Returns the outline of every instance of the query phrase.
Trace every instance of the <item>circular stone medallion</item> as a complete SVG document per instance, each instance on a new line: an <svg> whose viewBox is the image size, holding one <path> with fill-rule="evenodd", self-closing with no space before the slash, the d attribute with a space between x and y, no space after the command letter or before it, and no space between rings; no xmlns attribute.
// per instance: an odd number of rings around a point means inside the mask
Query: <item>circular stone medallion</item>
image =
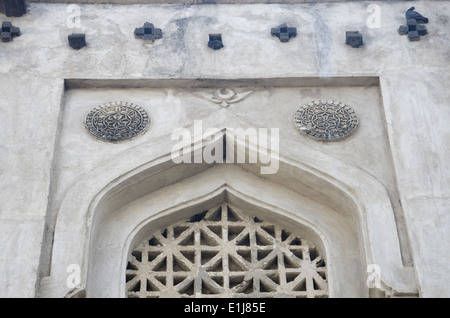
<svg viewBox="0 0 450 318"><path fill-rule="evenodd" d="M150 121L149 117L146 111L133 103L118 101L101 105L95 108L87 115L85 125L89 132L99 139L114 142L132 138L144 132L147 128Z"/></svg>
<svg viewBox="0 0 450 318"><path fill-rule="evenodd" d="M313 138L325 141L334 141L339 140L348 136L354 132L358 125L359 120L354 110L347 105L333 100L316 100L299 108L295 114L294 119L297 128L302 132Z"/></svg>

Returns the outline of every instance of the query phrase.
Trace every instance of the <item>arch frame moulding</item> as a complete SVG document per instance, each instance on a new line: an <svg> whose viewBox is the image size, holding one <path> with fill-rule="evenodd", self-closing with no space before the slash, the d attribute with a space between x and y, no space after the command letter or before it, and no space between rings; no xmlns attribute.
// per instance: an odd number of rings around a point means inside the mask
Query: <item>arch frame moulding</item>
<svg viewBox="0 0 450 318"><path fill-rule="evenodd" d="M59 209L54 236L50 275L42 278L37 297L62 297L86 295L90 297L121 297L125 296L124 277L127 255L141 233L153 223L161 229L168 225L168 216L180 220L199 212L197 208L200 202L215 204L228 199L250 210L268 211L263 216L275 220L284 219L284 224L296 223L300 228L309 229L311 238L320 244L329 266L330 297L360 297L410 294L418 293L412 267L403 267L392 207L384 186L376 179L360 169L310 150L301 152L301 157L293 158L271 153L272 159L279 160L279 173L262 178L253 170L261 168L261 164L175 164L170 153L160 155L157 149L166 149L171 137L167 136L149 145L139 147L126 153L131 158L113 158L82 177L66 194ZM244 147L248 150L256 146L224 129L210 140L194 140L189 150L191 154L207 146ZM154 211L127 219L126 208L143 199L154 200ZM379 265L381 276L380 285L368 289L366 267L371 264ZM77 288L69 289L67 282L68 276L67 267L72 264L80 265L81 280ZM355 241L353 251L360 261L346 263L353 269L345 271L339 263L339 257L345 257L345 247ZM313 202L311 206L321 206L320 202L328 202L329 207L324 207L323 211L312 211L305 202ZM113 232L113 219L122 228L128 228L123 234ZM111 266L100 273L98 263L112 262ZM289 181L285 186L276 181L280 177ZM359 281L355 283L353 270L359 274ZM299 213L297 208L303 205L308 208ZM346 289L341 286L351 283L356 285ZM138 162L131 170L128 162ZM209 180L207 186L201 187L205 180ZM115 237L115 241L104 241Z"/></svg>

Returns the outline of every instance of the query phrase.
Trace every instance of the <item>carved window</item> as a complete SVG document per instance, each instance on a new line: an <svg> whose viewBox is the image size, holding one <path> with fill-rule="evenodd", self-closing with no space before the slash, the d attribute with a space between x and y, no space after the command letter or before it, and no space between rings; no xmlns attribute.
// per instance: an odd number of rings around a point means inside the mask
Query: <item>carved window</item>
<svg viewBox="0 0 450 318"><path fill-rule="evenodd" d="M318 249L306 240L286 231L275 225L257 218L248 216L227 204L222 204L220 207L195 215L191 219L171 226L148 237L131 252L126 271L126 289L128 297L284 297L328 297L327 267L324 258L319 254Z"/></svg>

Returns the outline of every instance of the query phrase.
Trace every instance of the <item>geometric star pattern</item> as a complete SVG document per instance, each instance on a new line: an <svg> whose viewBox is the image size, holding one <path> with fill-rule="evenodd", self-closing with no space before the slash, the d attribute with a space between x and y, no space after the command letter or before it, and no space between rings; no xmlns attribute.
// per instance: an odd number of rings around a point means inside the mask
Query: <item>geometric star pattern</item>
<svg viewBox="0 0 450 318"><path fill-rule="evenodd" d="M256 217L251 217L224 203L218 207L195 215L189 219L152 234L133 250L129 256L125 279L127 296L135 298L162 297L195 297L199 298L214 297L328 297L327 269L325 261L316 248L308 241Z"/></svg>

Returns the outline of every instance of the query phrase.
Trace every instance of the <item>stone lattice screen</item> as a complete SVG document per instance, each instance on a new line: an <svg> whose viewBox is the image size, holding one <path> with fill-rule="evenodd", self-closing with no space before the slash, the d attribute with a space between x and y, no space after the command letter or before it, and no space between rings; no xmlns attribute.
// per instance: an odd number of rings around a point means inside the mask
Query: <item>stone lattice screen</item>
<svg viewBox="0 0 450 318"><path fill-rule="evenodd" d="M168 227L144 240L130 255L126 272L127 297L328 297L327 269L324 259L311 243L270 223L261 220L256 217L250 217L224 203L220 207L195 215L189 220Z"/></svg>

